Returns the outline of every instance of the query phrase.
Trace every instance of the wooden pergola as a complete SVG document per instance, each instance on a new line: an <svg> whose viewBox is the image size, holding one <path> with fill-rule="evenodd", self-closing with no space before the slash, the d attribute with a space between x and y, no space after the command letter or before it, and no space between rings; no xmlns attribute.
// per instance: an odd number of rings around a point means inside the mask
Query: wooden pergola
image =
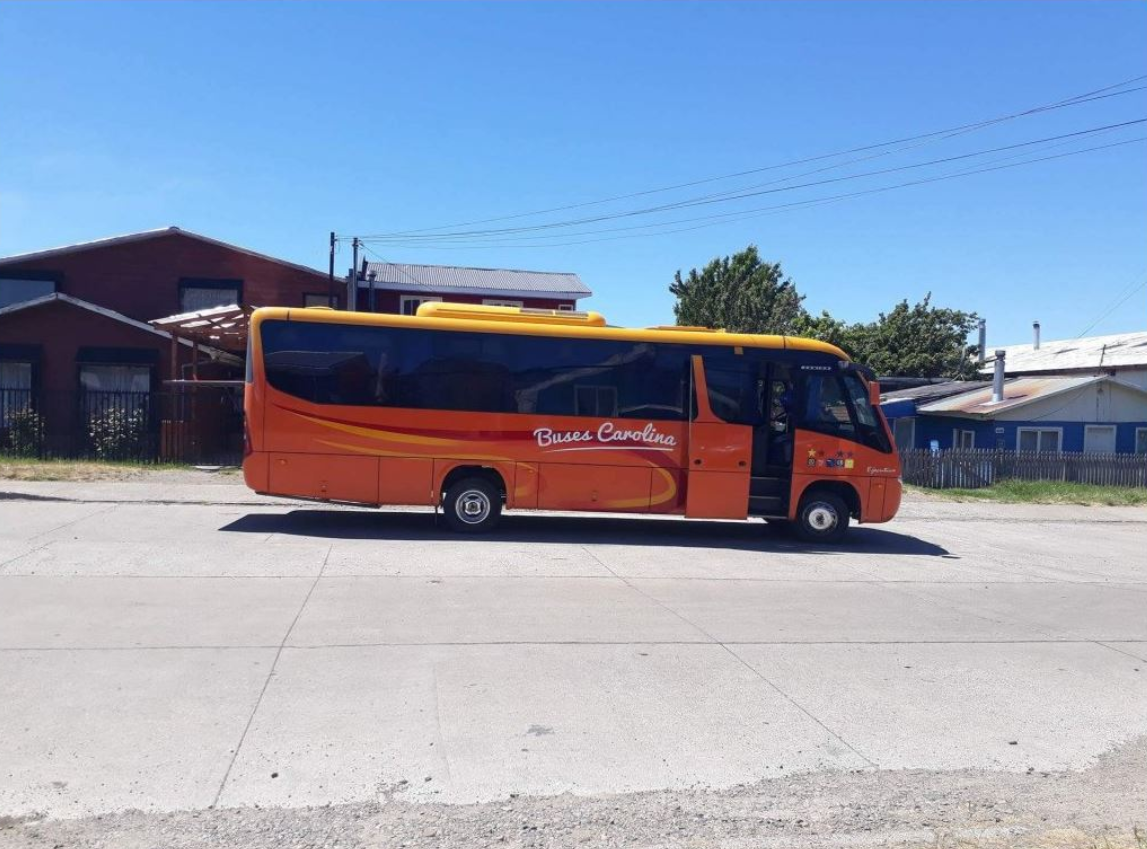
<svg viewBox="0 0 1147 849"><path fill-rule="evenodd" d="M152 327L171 334L171 376L167 383L172 384L191 382L205 384L234 384L242 381L198 381L199 352L201 347L209 352L212 358L241 364L246 350L250 316L256 307L245 305L229 305L155 319L148 322ZM178 361L178 347L181 341L192 346L192 381L179 380Z"/></svg>

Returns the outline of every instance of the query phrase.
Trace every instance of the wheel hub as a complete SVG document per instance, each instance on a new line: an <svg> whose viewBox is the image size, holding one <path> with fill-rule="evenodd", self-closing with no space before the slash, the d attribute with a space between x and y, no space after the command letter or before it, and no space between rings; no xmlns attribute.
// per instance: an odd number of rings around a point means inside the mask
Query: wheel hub
<svg viewBox="0 0 1147 849"><path fill-rule="evenodd" d="M838 521L837 513L830 506L823 504L816 504L810 510L808 514L808 521L810 526L818 531L828 531L835 527Z"/></svg>
<svg viewBox="0 0 1147 849"><path fill-rule="evenodd" d="M490 512L491 506L486 494L477 490L468 490L460 495L458 501L458 517L469 524L477 524L486 519Z"/></svg>

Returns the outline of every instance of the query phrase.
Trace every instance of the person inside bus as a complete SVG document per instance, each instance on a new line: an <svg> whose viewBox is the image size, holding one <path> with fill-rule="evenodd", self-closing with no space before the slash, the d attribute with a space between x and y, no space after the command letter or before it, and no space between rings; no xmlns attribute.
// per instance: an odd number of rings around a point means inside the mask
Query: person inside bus
<svg viewBox="0 0 1147 849"><path fill-rule="evenodd" d="M378 363L375 373L374 402L382 406L391 406L397 404L396 384L398 377L398 369L393 365L388 351L383 350L378 353Z"/></svg>
<svg viewBox="0 0 1147 849"><path fill-rule="evenodd" d="M768 461L770 465L788 467L792 465L793 449L793 419L797 404L796 395L791 381L787 376L772 380L769 393L770 407L768 420L769 436L769 454Z"/></svg>

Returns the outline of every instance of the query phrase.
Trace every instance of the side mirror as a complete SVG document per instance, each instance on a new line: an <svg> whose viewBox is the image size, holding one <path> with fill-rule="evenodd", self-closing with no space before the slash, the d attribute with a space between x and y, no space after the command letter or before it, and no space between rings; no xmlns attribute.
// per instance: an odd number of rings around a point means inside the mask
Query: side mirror
<svg viewBox="0 0 1147 849"><path fill-rule="evenodd" d="M875 409L880 403L880 396L881 394L879 382L875 380L871 380L868 384L869 402Z"/></svg>

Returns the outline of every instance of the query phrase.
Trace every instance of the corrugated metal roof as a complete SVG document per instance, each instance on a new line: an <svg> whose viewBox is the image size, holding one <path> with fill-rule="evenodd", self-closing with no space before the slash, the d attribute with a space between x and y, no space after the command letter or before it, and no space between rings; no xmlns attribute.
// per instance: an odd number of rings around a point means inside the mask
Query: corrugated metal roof
<svg viewBox="0 0 1147 849"><path fill-rule="evenodd" d="M917 412L923 414L953 414L988 417L1003 411L1011 410L1055 395L1080 389L1099 382L1116 382L1136 391L1142 391L1107 376L1061 376L1057 377L1029 377L1009 379L1005 382L1003 401L992 403L992 388L990 384L974 391L960 394L919 406Z"/></svg>
<svg viewBox="0 0 1147 849"><path fill-rule="evenodd" d="M1099 370L1105 368L1147 367L1147 331L1066 340L1042 342L1037 350L1031 344L1004 346L1006 372L1019 374L1037 372L1062 372L1072 370ZM992 372L994 359L993 352L989 349L989 360L981 373Z"/></svg>
<svg viewBox="0 0 1147 849"><path fill-rule="evenodd" d="M925 404L931 401L975 390L989 384L991 382L979 381L949 381L941 383L930 384L883 393L881 399L882 403L910 400Z"/></svg>
<svg viewBox="0 0 1147 849"><path fill-rule="evenodd" d="M367 264L360 286L366 286L371 274L375 275L376 286L414 291L421 289L439 291L452 289L499 292L514 292L539 295L562 295L581 298L592 295L591 291L576 274L522 270L372 262Z"/></svg>

